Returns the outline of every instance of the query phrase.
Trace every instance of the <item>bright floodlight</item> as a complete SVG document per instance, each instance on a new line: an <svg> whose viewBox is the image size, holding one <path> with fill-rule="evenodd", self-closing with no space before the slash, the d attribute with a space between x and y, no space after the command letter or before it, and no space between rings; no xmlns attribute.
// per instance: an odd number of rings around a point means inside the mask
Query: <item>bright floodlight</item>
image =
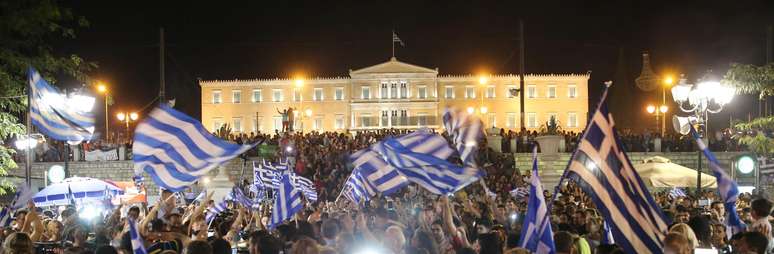
<svg viewBox="0 0 774 254"><path fill-rule="evenodd" d="M488 83L488 78L485 76L481 76L479 79L479 83L482 85L484 85Z"/></svg>
<svg viewBox="0 0 774 254"><path fill-rule="evenodd" d="M48 179L53 183L58 183L64 180L65 176L65 174L64 167L60 165L53 165L49 168L48 173Z"/></svg>
<svg viewBox="0 0 774 254"><path fill-rule="evenodd" d="M683 101L687 100L688 96L691 91L692 86L689 84L686 84L682 83L672 87L671 90L672 95L675 102L680 103Z"/></svg>
<svg viewBox="0 0 774 254"><path fill-rule="evenodd" d="M296 87L299 88L303 87L304 83L304 79L299 79L301 78L297 79L296 78L295 83L294 81Z"/></svg>
<svg viewBox="0 0 774 254"><path fill-rule="evenodd" d="M652 105L648 105L646 108L646 111L651 114L655 112L656 108L656 107Z"/></svg>
<svg viewBox="0 0 774 254"><path fill-rule="evenodd" d="M312 110L310 109L306 109L305 112L306 116L308 117L312 115Z"/></svg>
<svg viewBox="0 0 774 254"><path fill-rule="evenodd" d="M486 114L488 112L488 108L486 107L482 107L481 106L480 111L482 114Z"/></svg>
<svg viewBox="0 0 774 254"><path fill-rule="evenodd" d="M101 210L98 207L91 205L85 207L80 211L79 216L82 220L83 219L89 220L96 217L100 214Z"/></svg>
<svg viewBox="0 0 774 254"><path fill-rule="evenodd" d="M659 111L662 113L666 113L668 111L668 107L666 105L662 105L659 107Z"/></svg>
<svg viewBox="0 0 774 254"><path fill-rule="evenodd" d="M473 114L475 112L475 108L471 107L468 107L467 109L467 113L469 114Z"/></svg>
<svg viewBox="0 0 774 254"><path fill-rule="evenodd" d="M755 167L755 162L753 158L749 156L742 156L737 159L737 168L741 174L747 174L752 173Z"/></svg>
<svg viewBox="0 0 774 254"><path fill-rule="evenodd" d="M95 98L94 97L75 94L75 95L70 96L67 101L68 106L73 109L80 112L88 112L92 111L95 102Z"/></svg>
<svg viewBox="0 0 774 254"><path fill-rule="evenodd" d="M103 93L107 92L107 87L104 83L100 82L99 84L98 82L97 88L98 92Z"/></svg>
<svg viewBox="0 0 774 254"><path fill-rule="evenodd" d="M21 138L16 140L14 144L15 144L16 148L20 150L33 149L37 146L38 142L36 138L31 137L27 138L28 137L23 137Z"/></svg>
<svg viewBox="0 0 774 254"><path fill-rule="evenodd" d="M134 112L130 113L130 119L133 120L133 121L138 119L138 114Z"/></svg>
<svg viewBox="0 0 774 254"><path fill-rule="evenodd" d="M121 112L117 114L117 119L120 121L124 121L126 118L126 114L122 112Z"/></svg>

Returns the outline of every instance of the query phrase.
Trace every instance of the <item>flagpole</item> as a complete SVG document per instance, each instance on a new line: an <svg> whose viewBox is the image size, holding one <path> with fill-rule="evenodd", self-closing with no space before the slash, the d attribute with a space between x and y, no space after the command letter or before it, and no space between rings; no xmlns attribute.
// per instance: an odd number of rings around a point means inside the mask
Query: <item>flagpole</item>
<svg viewBox="0 0 774 254"><path fill-rule="evenodd" d="M28 109L26 119L26 137L27 145L26 143L25 177L25 181L28 187L31 187L31 165L32 161L31 159L32 153L30 144L31 136L31 109L32 87L31 83L28 79L27 86L28 86L27 93L27 101Z"/></svg>
<svg viewBox="0 0 774 254"><path fill-rule="evenodd" d="M391 38L392 54L392 58L396 57L395 56L395 46L394 48L395 44L394 38L395 34L393 29L392 31L392 35L393 37Z"/></svg>

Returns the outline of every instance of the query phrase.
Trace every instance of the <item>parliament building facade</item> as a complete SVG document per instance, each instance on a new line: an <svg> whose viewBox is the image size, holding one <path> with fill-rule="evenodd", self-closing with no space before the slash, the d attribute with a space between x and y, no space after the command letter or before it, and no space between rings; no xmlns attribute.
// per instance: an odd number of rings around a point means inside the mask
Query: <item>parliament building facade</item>
<svg viewBox="0 0 774 254"><path fill-rule="evenodd" d="M363 130L388 128L405 129L414 129L422 127L442 128L441 118L446 108L451 107L458 108L469 113L480 115L487 128L502 128L516 130L520 128L520 104L518 94L515 90L519 87L519 76L511 74L482 76L472 75L439 75L438 69L431 69L402 62L394 58L386 62L349 72L349 77L304 79L302 85L293 79L211 80L200 80L202 113L201 120L208 130L213 131L224 124L229 124L234 132L242 133L273 132L282 128L282 116L278 111L291 107L296 109L294 129L325 131ZM553 116L564 130L579 132L585 127L588 110L588 74L527 74L525 78L525 127L529 130L538 130Z"/></svg>

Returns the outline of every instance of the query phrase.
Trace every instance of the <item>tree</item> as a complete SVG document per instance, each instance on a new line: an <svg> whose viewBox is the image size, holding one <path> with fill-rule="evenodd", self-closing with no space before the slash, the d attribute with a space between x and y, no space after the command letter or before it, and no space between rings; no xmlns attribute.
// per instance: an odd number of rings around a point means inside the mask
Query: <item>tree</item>
<svg viewBox="0 0 774 254"><path fill-rule="evenodd" d="M66 75L74 77L81 81L90 81L87 73L91 68L96 68L96 64L85 61L76 55L60 56L55 54L50 42L57 39L67 39L74 38L75 31L72 27L87 26L88 24L84 18L74 16L70 10L58 6L55 0L2 0L0 4L0 142L7 142L26 132L25 125L21 123L27 109L26 93L27 81L27 69L31 66L35 68L48 80L54 83L53 75ZM0 148L0 175L6 175L9 169L18 167L11 157L15 152L12 147L3 144ZM9 183L0 183L0 187L8 187ZM5 188L0 188L0 194L5 193Z"/></svg>
<svg viewBox="0 0 774 254"><path fill-rule="evenodd" d="M745 64L733 64L724 77L722 83L733 86L739 93L748 94L758 94L759 98L763 99L767 96L774 95L774 62L766 65L760 66ZM767 116L754 119L748 122L737 123L734 127L742 133L736 136L740 144L746 145L754 152L761 155L769 155L774 153L774 137L771 136L771 131L774 130L774 116Z"/></svg>

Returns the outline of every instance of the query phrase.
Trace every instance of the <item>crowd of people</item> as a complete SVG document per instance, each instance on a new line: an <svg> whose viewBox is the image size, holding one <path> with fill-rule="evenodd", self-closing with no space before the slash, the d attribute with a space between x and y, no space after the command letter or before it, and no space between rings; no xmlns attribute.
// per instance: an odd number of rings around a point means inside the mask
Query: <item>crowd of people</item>
<svg viewBox="0 0 774 254"><path fill-rule="evenodd" d="M83 218L76 207L54 209L29 206L16 212L11 223L2 232L4 253L133 253L132 240L129 231L130 218L137 223L142 243L149 253L364 253L529 253L518 246L529 195L513 195L511 191L517 188L529 188L530 170L515 168L510 154L496 152L483 141L479 147L477 162L487 173L482 182L472 184L450 196L437 196L413 184L389 196L378 196L363 204L352 204L338 194L352 169L348 163L350 154L389 136L405 134L406 130L383 130L356 133L284 133L230 136L230 140L240 143L259 143L279 147L272 158L291 158L290 164L296 173L313 180L318 193L319 202L305 202L304 209L291 220L271 229L271 201L267 200L258 208L242 207L237 203L229 203L229 208L210 221L204 216L215 204L207 194L206 199L191 203L182 202L170 191L163 191L155 204L134 206L122 205L111 209L101 217ZM713 248L723 253L767 253L772 239L770 216L772 205L767 199L742 193L737 204L741 218L748 224L748 232L732 234L724 224L725 212L713 189L697 193L676 197L668 191L654 191L654 198L673 223L664 242L665 253L691 253L696 249ZM557 253L623 253L619 247L605 240L604 221L591 199L572 181L562 185L551 206L551 221ZM554 191L553 186L545 186L544 197L550 201ZM247 194L252 179L243 179L241 186ZM488 196L484 185L495 194Z"/></svg>

